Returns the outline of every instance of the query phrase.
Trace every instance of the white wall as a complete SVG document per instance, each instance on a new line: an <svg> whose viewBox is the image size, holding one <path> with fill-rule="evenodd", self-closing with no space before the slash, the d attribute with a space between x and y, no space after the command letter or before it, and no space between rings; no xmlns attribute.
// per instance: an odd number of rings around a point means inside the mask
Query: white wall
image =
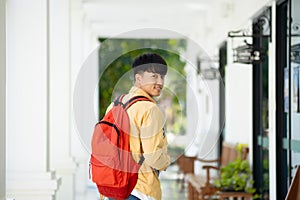
<svg viewBox="0 0 300 200"><path fill-rule="evenodd" d="M230 39L228 47L228 64L226 67L226 85L225 91L226 105L225 122L226 126L225 129L226 135L224 139L229 142L234 143L246 143L250 146L252 146L252 71L251 66L247 66L242 64L233 64L232 56L231 39ZM227 33L230 31L243 29L251 24L251 18L266 6L270 5L271 0L264 0L246 1L248 2L234 0L236 1L215 1L211 8L216 12L208 12L206 23L202 26L200 26L198 31L201 32L204 25L205 31L199 37L195 38L198 44L202 46L211 59L215 58L220 44L228 39ZM202 101L201 105L205 106L205 95L199 96L198 101ZM210 115L200 114L200 118L205 122ZM251 149L249 157L253 156ZM237 45L238 43L233 44Z"/></svg>
<svg viewBox="0 0 300 200"><path fill-rule="evenodd" d="M0 1L0 200L4 200L6 192L5 193L6 187L6 171L5 173L6 167L6 117L5 119L6 111L6 107L5 109L6 103L6 52L5 54L6 47L5 34L6 28L5 24L6 16L5 1Z"/></svg>
<svg viewBox="0 0 300 200"><path fill-rule="evenodd" d="M234 143L238 142L241 143L246 143L250 146L252 146L252 71L251 66L240 64L232 64L232 54L231 43L228 46L228 66L226 66L226 87L225 85L226 105L225 122L226 126L225 131L226 133L225 140ZM227 35L229 31L244 29L251 22L251 18L266 6L269 6L272 1L270 0L240 1L234 0L232 1L215 1L211 7L215 12L208 12L206 23L199 27L199 32L202 32L204 27L204 31L200 36L195 38L198 44L202 46L203 48L211 58L215 57L220 44L228 39ZM201 105L205 105L204 95L197 100L202 101ZM208 117L200 114L200 118L204 119ZM250 156L252 155L250 150Z"/></svg>
<svg viewBox="0 0 300 200"><path fill-rule="evenodd" d="M202 159L214 159L218 158L218 142L220 134L219 115L220 115L219 110L220 110L219 105L219 79L211 80L206 80L202 79L202 86L200 92L200 98L198 99L201 109L200 115L200 119L199 123L201 128L197 135L198 157ZM206 171L202 170L202 166L206 163L195 162L195 173L205 175ZM215 171L213 171L211 176L215 175Z"/></svg>
<svg viewBox="0 0 300 200"><path fill-rule="evenodd" d="M188 141L186 149L186 155L191 156L197 156L203 159L213 159L217 158L218 145L217 144L220 132L219 127L219 80L205 80L202 73L198 74L197 75L196 64L197 57L202 58L201 63L201 69L212 67L216 67L210 62L211 58L208 58L206 53L200 45L190 39L188 42L186 55L189 59L185 68L187 76L187 132L186 137ZM195 163L195 173L199 174L204 173L200 163Z"/></svg>
<svg viewBox="0 0 300 200"><path fill-rule="evenodd" d="M199 136L197 138L200 148L198 153L198 157L203 158L216 158L217 156L216 152L218 145L218 141L220 132L219 119L219 83L218 79L212 80L203 80L205 87L202 88L200 95L201 96L199 100L201 102L202 112L201 111L200 116L201 121L200 122L202 129Z"/></svg>
<svg viewBox="0 0 300 200"><path fill-rule="evenodd" d="M214 55L215 51L217 50L219 45L227 39L228 31L238 30L246 24L248 20L252 18L254 14L255 14L266 5L269 5L272 0L249 0L245 1L233 0L227 0L222 1L214 1L210 8L211 10L207 12L207 18L204 22L203 26L198 26L199 32L204 32L202 36L198 37L197 41L200 43L209 55Z"/></svg>
<svg viewBox="0 0 300 200"><path fill-rule="evenodd" d="M250 140L252 136L252 65L240 64L234 63L236 64L229 64L226 68L226 75L225 79L226 85L226 91L225 96L226 100L225 111L226 120L225 137L225 141L233 143L244 143L249 144Z"/></svg>

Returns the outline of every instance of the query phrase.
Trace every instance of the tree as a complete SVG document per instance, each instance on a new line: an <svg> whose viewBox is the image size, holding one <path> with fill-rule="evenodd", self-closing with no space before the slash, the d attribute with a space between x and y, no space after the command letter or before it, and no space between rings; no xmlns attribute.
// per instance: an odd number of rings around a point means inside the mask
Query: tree
<svg viewBox="0 0 300 200"><path fill-rule="evenodd" d="M133 79L131 71L131 64L135 57L143 53L150 52L158 53L160 55L167 61L169 68L178 73L167 73L169 88L164 90L164 91L159 99L162 102L171 102L170 106L173 107L165 114L169 114L168 118L167 127L175 129L171 131L180 134L184 134L185 128L182 122L176 123L175 119L177 114L185 117L186 113L185 111L186 95L186 83L185 78L181 78L175 77L180 74L185 77L185 70L184 72L185 61L182 61L179 54L186 49L186 41L183 39L106 39L100 38L101 45L99 49L99 72L100 76L99 85L99 99L100 101L99 106L100 120L104 115L107 107L114 98L120 94L128 92L128 90L133 84Z"/></svg>

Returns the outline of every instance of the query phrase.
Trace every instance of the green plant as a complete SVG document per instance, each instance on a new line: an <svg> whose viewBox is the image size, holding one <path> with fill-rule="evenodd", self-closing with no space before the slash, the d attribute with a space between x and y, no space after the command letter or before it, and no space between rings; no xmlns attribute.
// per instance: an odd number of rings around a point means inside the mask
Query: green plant
<svg viewBox="0 0 300 200"><path fill-rule="evenodd" d="M253 186L254 182L252 179L252 171L250 167L249 162L246 160L242 160L240 155L239 158L235 159L233 162L229 162L226 166L221 167L219 179L214 180L214 185L218 188L223 191L244 191L248 193L254 194L252 199L256 199L260 197L258 194L255 194L256 190ZM242 148L239 149L239 145L237 148L240 153Z"/></svg>
<svg viewBox="0 0 300 200"><path fill-rule="evenodd" d="M214 181L215 186L220 188L224 190L245 191L250 193L254 193L255 192L255 188L253 188L253 180L251 179L252 173L250 166L247 160L242 160L241 158L237 158L237 159L225 166L221 168L220 177L220 178Z"/></svg>

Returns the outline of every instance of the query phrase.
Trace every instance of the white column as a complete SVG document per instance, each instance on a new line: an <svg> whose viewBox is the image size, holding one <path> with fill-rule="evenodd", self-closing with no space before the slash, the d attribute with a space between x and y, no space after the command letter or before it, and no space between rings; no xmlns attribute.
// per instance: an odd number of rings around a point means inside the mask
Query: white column
<svg viewBox="0 0 300 200"><path fill-rule="evenodd" d="M6 56L5 52L6 48L6 41L5 34L6 28L5 24L6 16L5 1L0 1L0 200L4 200L6 195L5 196L6 176L5 168L6 164L6 139L5 135L6 131L5 129L6 113L6 107L5 109L6 103Z"/></svg>
<svg viewBox="0 0 300 200"><path fill-rule="evenodd" d="M199 51L199 47L197 46L195 42L188 38L187 43L187 49L185 53L186 60L188 62L185 67L187 83L186 88L186 93L187 105L188 105L186 109L187 115L186 133L185 138L181 138L186 142L185 146L187 147L185 150L185 154L189 156L196 156L199 150L199 147L197 143L196 138L200 133L199 128L200 109L199 104L199 99L200 95L198 90L196 68L196 62Z"/></svg>
<svg viewBox="0 0 300 200"><path fill-rule="evenodd" d="M90 23L83 13L81 1L77 0L72 0L71 15L71 59L72 67L71 71L72 75L72 89L73 93L72 95L73 99L72 118L73 116L72 124L74 131L72 139L72 153L78 165L78 168L76 174L76 200L87 199L87 193L94 189L88 184L92 183L88 179L88 162L89 160L91 136L95 125L97 121L96 113L94 112L95 104L94 97L98 97L96 88L98 81L98 51L96 43L97 39L91 29Z"/></svg>
<svg viewBox="0 0 300 200"><path fill-rule="evenodd" d="M269 185L270 190L269 195L270 193L270 199L277 199L276 192L277 188L276 175L277 171L276 166L276 148L277 150L276 143L276 61L275 63L276 57L276 1L272 1L272 11L271 9L272 16L271 22L272 32L271 30L272 36L271 34L272 41L269 45L269 101L269 171L270 177L269 176L270 187Z"/></svg>
<svg viewBox="0 0 300 200"><path fill-rule="evenodd" d="M73 99L74 93L74 88L76 81L77 76L80 72L81 67L84 61L83 31L84 27L83 20L84 22L84 15L82 9L80 0L71 0L71 46L71 76L72 98L72 119L71 123L72 127L72 134L71 141L72 139L71 151L74 158L78 166L76 173L75 190L75 200L81 200L85 199L85 195L88 181L88 152L84 148L81 142L78 130L77 129L74 116Z"/></svg>
<svg viewBox="0 0 300 200"><path fill-rule="evenodd" d="M97 36L94 33L92 29L91 23L86 16L85 16L83 20L83 36L82 34L83 40L83 58L85 62L93 53L93 51L98 50L97 47L98 49L99 44Z"/></svg>
<svg viewBox="0 0 300 200"><path fill-rule="evenodd" d="M9 0L7 3L7 66L7 138L7 197L19 200L52 200L58 187L58 181L49 169L49 69L48 18L48 0L29 0L25 1Z"/></svg>
<svg viewBox="0 0 300 200"><path fill-rule="evenodd" d="M60 187L56 195L56 200L74 199L75 190L74 189L76 165L71 155L71 100L70 48L70 4L69 0L51 0L49 3L49 16L50 18L49 23L50 67L50 113L50 124L49 128L50 132L50 169L56 171L58 176L62 179Z"/></svg>

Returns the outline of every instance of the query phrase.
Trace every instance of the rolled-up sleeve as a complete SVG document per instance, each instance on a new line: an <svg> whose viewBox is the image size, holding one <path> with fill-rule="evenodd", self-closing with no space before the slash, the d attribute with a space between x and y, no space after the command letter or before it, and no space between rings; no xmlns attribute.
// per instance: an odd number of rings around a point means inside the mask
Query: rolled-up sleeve
<svg viewBox="0 0 300 200"><path fill-rule="evenodd" d="M157 105L152 105L148 111L144 114L142 124L140 131L141 142L142 144L143 154L145 158L145 162L151 167L158 170L165 170L169 166L170 162L170 158L168 154L167 147L167 139L164 132L165 119L162 112Z"/></svg>

